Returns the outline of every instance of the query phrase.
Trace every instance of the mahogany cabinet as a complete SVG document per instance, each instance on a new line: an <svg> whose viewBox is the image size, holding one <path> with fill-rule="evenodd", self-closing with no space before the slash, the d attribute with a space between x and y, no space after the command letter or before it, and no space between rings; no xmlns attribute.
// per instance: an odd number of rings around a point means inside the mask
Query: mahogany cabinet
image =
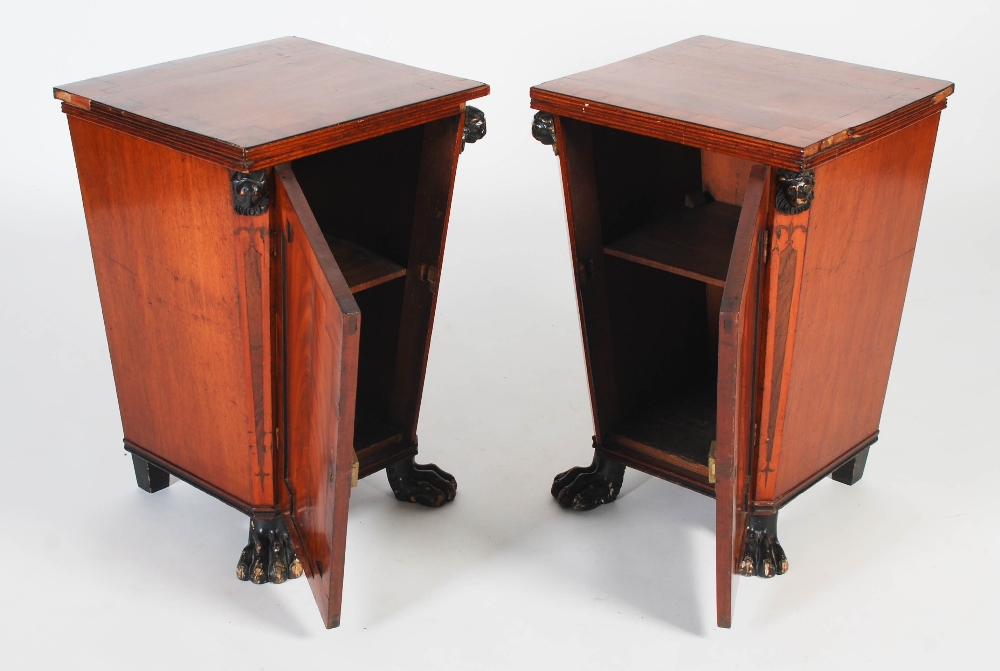
<svg viewBox="0 0 1000 671"><path fill-rule="evenodd" d="M466 101L489 94L488 86L296 38L284 38L57 87L54 92L69 120L127 448L132 454L139 486L154 493L176 476L251 516L250 537L236 567L239 578L261 584L306 574L327 628L339 624L348 508L352 482L385 468L397 498L436 507L455 497L455 479L434 465L416 465L418 415L455 174L460 152L485 134L485 118Z"/></svg>
<svg viewBox="0 0 1000 671"><path fill-rule="evenodd" d="M776 536L777 510L826 475L850 485L861 477L870 446L876 441L941 111L954 88L951 83L707 37L696 37L623 61L535 86L530 90L534 137L553 148L560 161L595 427L593 464L557 475L551 492L564 507L585 510L616 499L626 465L715 498L717 513L717 616L719 626L730 627L737 575L769 577L786 572L788 563Z"/></svg>

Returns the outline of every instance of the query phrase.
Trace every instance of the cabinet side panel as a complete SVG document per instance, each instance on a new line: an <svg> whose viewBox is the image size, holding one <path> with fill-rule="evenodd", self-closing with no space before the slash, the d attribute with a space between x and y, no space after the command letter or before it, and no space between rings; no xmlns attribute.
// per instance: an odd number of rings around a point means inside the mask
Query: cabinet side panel
<svg viewBox="0 0 1000 671"><path fill-rule="evenodd" d="M587 123L556 116L556 131L567 216L571 255L576 283L582 337L590 387L596 438L602 445L609 437L610 428L617 419L619 412L604 248L602 236L600 207L598 198L592 127Z"/></svg>
<svg viewBox="0 0 1000 671"><path fill-rule="evenodd" d="M251 371L254 362L267 368L270 352L249 351L269 347L269 338L247 338L248 324L256 320L259 329L269 310L246 302L248 287L266 279L268 253L252 239L266 237L269 216L239 217L232 209L228 169L74 117L69 119L125 437L129 442L249 507L269 504L272 498L271 428L253 417L253 407L269 405L270 395L255 385L268 386L269 374ZM248 292L262 302L268 298L266 287Z"/></svg>
<svg viewBox="0 0 1000 671"><path fill-rule="evenodd" d="M393 422L404 432L404 444L400 459L415 445L418 420L442 266L455 176L462 143L463 114L425 124L416 189L409 251L390 404Z"/></svg>
<svg viewBox="0 0 1000 671"><path fill-rule="evenodd" d="M774 497L777 502L822 474L878 430L911 266L940 114L936 114L877 142L816 168L816 197L810 209L809 249L806 255L784 427L783 448Z"/></svg>

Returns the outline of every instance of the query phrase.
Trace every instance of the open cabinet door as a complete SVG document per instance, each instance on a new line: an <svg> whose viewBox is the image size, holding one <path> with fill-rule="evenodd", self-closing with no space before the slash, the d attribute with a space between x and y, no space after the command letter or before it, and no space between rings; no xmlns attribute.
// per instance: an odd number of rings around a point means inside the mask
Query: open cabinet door
<svg viewBox="0 0 1000 671"><path fill-rule="evenodd" d="M753 443L757 353L767 214L767 167L754 164L750 173L726 280L720 311L716 461L717 622L720 627L730 627L738 578L738 556L742 551L746 518L747 486Z"/></svg>
<svg viewBox="0 0 1000 671"><path fill-rule="evenodd" d="M283 234L283 311L282 328L284 343L284 481L288 495L284 510L287 525L327 628L339 626L342 592L348 509L352 477L354 423L361 313L289 165L276 167L277 210Z"/></svg>

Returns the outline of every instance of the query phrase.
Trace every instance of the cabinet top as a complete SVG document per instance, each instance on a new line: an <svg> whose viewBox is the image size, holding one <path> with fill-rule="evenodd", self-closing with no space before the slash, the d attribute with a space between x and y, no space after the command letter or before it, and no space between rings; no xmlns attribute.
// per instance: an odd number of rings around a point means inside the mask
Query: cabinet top
<svg viewBox="0 0 1000 671"><path fill-rule="evenodd" d="M66 113L118 129L239 170L264 167L460 112L465 101L489 94L489 87L482 83L432 72L299 38L286 37L55 87L54 94Z"/></svg>
<svg viewBox="0 0 1000 671"><path fill-rule="evenodd" d="M944 108L953 83L704 36L698 36L612 64L540 84L531 89L532 107L543 111L792 169L805 169L882 137Z"/></svg>

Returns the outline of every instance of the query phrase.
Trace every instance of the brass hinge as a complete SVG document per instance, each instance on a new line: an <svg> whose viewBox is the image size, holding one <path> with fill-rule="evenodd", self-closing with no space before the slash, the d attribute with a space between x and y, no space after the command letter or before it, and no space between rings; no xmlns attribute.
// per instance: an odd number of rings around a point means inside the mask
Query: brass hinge
<svg viewBox="0 0 1000 671"><path fill-rule="evenodd" d="M766 265L769 256L770 238L768 229L764 229L764 252L763 261Z"/></svg>
<svg viewBox="0 0 1000 671"><path fill-rule="evenodd" d="M711 442L708 461L708 480L710 484L715 484L717 478L716 467L717 469L716 458L716 441L714 440Z"/></svg>
<svg viewBox="0 0 1000 671"><path fill-rule="evenodd" d="M438 290L440 279L440 268L428 264L420 264L420 279L428 283L431 294L436 294Z"/></svg>
<svg viewBox="0 0 1000 671"><path fill-rule="evenodd" d="M357 487L359 479L359 475L360 465L356 452L352 452L352 459L351 482L351 488Z"/></svg>

